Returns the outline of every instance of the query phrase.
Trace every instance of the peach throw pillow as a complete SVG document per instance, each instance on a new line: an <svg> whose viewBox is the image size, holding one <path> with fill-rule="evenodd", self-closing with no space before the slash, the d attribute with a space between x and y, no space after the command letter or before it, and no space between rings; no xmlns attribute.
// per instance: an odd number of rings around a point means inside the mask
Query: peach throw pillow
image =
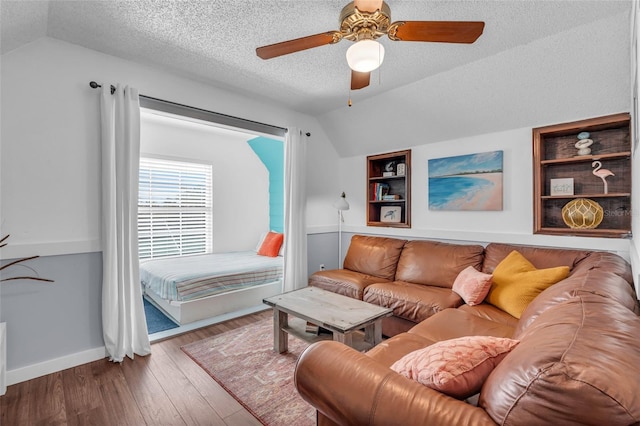
<svg viewBox="0 0 640 426"><path fill-rule="evenodd" d="M544 269L537 269L518 251L514 250L497 265L493 272L493 283L487 298L487 302L519 319L530 302L544 290L554 284L568 277L570 271L568 266L564 266Z"/></svg>
<svg viewBox="0 0 640 426"><path fill-rule="evenodd" d="M466 304L470 306L478 305L484 300L488 293L492 283L492 275L483 273L476 270L473 266L469 266L461 271L456 278L452 287L453 291L462 297Z"/></svg>
<svg viewBox="0 0 640 426"><path fill-rule="evenodd" d="M438 342L425 348L407 354L392 365L391 369L408 378L416 381L426 386L456 398L463 399L478 393L486 379L503 358L517 345L519 341L507 338L501 338L490 336L467 336Z"/></svg>

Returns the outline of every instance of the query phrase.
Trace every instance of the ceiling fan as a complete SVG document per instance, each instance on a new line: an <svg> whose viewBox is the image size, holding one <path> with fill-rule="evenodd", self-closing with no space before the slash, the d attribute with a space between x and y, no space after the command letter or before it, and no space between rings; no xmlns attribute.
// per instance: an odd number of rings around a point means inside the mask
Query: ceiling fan
<svg viewBox="0 0 640 426"><path fill-rule="evenodd" d="M382 0L356 0L343 7L340 16L340 31L331 31L259 47L256 50L257 55L264 60L316 47L336 43L343 39L355 42L347 51L347 61L351 70L351 89L356 90L368 86L370 81L370 72L379 67L384 57L384 46L375 40L386 34L391 41L409 41L455 43L474 43L482 33L484 28L484 22L472 21L398 21L391 23L390 7Z"/></svg>

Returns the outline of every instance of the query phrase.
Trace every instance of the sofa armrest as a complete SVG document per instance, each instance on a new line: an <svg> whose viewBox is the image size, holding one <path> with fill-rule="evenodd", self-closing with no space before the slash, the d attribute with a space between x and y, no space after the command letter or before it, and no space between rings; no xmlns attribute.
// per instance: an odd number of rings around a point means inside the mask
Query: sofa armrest
<svg viewBox="0 0 640 426"><path fill-rule="evenodd" d="M365 355L343 344L333 341L323 341L310 345L300 357L296 366L294 377L296 387L302 398L331 420L341 425L388 425L392 424L413 425L496 425L484 410L443 394L404 377Z"/></svg>

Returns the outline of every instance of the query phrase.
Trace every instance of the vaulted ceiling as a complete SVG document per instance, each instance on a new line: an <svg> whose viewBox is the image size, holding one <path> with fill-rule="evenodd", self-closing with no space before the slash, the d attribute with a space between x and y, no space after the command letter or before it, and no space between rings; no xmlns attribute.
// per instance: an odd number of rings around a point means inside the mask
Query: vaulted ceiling
<svg viewBox="0 0 640 426"><path fill-rule="evenodd" d="M582 87L604 77L622 79L619 87L607 87L615 97L629 85L628 70L612 76L608 66L620 67L621 55L628 55L631 1L469 0L388 0L392 20L465 20L486 22L484 34L473 44L402 42L380 39L387 51L381 69L372 73L371 86L351 93L354 107L348 108L350 74L345 55L349 40L264 61L255 55L256 47L339 28L338 17L346 0L241 0L173 1L166 0L108 1L13 1L1 0L1 50L3 54L40 37L47 36L159 68L225 89L268 99L288 107L317 117L339 152L343 156L433 141L517 127L532 120L531 101L539 110L558 105L551 97L571 81L557 82L574 73ZM392 117L395 129L411 126L401 141L389 142L394 133L384 131L387 118ZM544 113L532 121L545 121Z"/></svg>

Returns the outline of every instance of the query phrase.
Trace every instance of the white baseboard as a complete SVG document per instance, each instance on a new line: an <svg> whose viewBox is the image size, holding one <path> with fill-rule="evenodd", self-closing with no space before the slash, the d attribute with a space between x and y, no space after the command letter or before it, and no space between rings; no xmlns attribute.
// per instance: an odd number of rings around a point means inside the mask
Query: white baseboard
<svg viewBox="0 0 640 426"><path fill-rule="evenodd" d="M43 362L12 370L6 371L6 385L8 386L26 381L91 362L109 357L104 346L72 354ZM157 333L150 335L151 342L159 341L183 333L238 317L270 309L267 305L261 304L203 320L195 322L173 329Z"/></svg>
<svg viewBox="0 0 640 426"><path fill-rule="evenodd" d="M12 370L8 370L6 376L6 382L7 386L19 383L80 365L106 358L107 354L104 346L57 358L40 363Z"/></svg>

